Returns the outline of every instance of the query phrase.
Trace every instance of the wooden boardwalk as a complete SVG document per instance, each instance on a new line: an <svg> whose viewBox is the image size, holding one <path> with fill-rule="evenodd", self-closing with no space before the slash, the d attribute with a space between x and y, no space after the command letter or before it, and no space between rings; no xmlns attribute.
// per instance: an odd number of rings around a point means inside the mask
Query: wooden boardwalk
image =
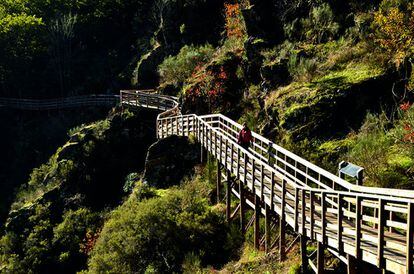
<svg viewBox="0 0 414 274"><path fill-rule="evenodd" d="M413 273L414 199L414 191L408 190L376 188L354 185L305 160L259 135L253 132L252 147L246 150L237 144L237 135L242 126L228 118L219 114L201 116L180 114L178 104L171 102L172 98L161 96L157 99L143 97L137 92L128 92L128 97L121 96L122 104L157 108L157 104L161 101L160 110L165 112L160 114L157 120L157 134L159 139L174 135L195 137L204 149L218 160L217 195L220 201L220 188L226 187L226 213L229 220L236 215L240 216L241 228L245 230L252 225L255 229L255 244L258 248L263 243L267 251L277 245L280 258L283 259L288 248L286 241L286 228L288 227L297 234L301 244L303 268L309 264L316 273L324 273L324 259L323 252L325 248L348 265L348 273L361 273L361 262L369 263L380 269L398 273ZM309 241L317 243L316 263L306 253L306 246ZM266 231L261 239L259 233L259 220L265 217ZM271 241L271 231L276 223L278 227L277 243ZM245 220L245 212L248 208L254 209L252 220ZM239 202L237 206L232 204L231 195L236 195Z"/></svg>
<svg viewBox="0 0 414 274"><path fill-rule="evenodd" d="M246 231L250 227L254 227L255 245L258 249L262 244L268 253L276 247L282 261L291 245L287 244L286 228L297 234L300 241L303 269L309 265L317 273L324 273L324 252L325 248L348 265L348 273L361 273L361 262L366 262L380 269L398 273L413 273L414 201L414 191L366 187L352 184L301 158L254 132L251 149L245 150L237 144L237 135L241 128L239 124L220 114L200 116L194 115L182 115L176 98L147 91L121 91L120 97L104 98L90 97L41 101L10 99L0 99L0 106L20 109L43 110L116 103L119 99L122 106L154 109L160 112L156 124L157 138L164 138L172 135L192 136L200 142L202 151L206 151L216 158L218 163L217 190L218 201L221 201L221 189L225 187L226 215L229 221L238 214L242 231ZM311 255L306 255L306 247L309 242L317 243L317 251ZM265 217L265 235L261 236L259 230L259 220ZM246 220L246 212L249 207L255 212L250 220ZM236 206L232 201L231 196L236 196L238 202ZM272 232L277 228L277 236L272 238Z"/></svg>

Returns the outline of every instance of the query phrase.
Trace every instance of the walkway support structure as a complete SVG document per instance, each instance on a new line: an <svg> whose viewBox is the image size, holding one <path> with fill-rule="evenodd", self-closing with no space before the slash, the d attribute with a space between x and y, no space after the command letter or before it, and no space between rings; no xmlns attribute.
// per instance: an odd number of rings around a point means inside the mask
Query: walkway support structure
<svg viewBox="0 0 414 274"><path fill-rule="evenodd" d="M167 101L174 99L163 96L152 98L147 102L140 102L141 98L148 98L140 93L129 92L127 97L121 96L121 104L156 108L157 103L163 111L157 118L157 137L162 138L174 135L195 137L206 151L216 158L226 176L226 215L230 220L239 209L243 228L245 224L243 211L248 207L265 216L273 214L279 218L279 247L280 258L284 260L286 248L286 227L300 236L301 242L303 264L308 264L305 252L307 243L313 241L318 245L316 273L323 273L323 253L326 249L349 266L348 272L353 274L361 262L369 263L381 269L397 273L413 273L414 191L406 190L377 188L355 185L307 161L254 132L251 147L247 150L237 145L237 135L242 126L221 114L198 116L193 114L180 116L178 105ZM234 194L241 201L234 213L230 215L231 205L230 194Z"/></svg>

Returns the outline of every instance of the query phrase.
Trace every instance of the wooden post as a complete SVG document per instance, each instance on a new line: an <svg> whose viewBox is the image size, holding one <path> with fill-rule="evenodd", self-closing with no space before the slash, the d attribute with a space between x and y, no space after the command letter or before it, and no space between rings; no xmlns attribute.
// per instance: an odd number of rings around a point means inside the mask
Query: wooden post
<svg viewBox="0 0 414 274"><path fill-rule="evenodd" d="M322 243L318 242L317 243L317 274L323 274L324 272L324 248Z"/></svg>
<svg viewBox="0 0 414 274"><path fill-rule="evenodd" d="M298 232L298 215L299 199L299 190L296 186L295 190L295 194L294 209L294 228L295 232Z"/></svg>
<svg viewBox="0 0 414 274"><path fill-rule="evenodd" d="M301 270L302 268L302 273L306 273L307 272L308 264L307 249L307 237L304 235L300 235L300 241L301 259L302 263Z"/></svg>
<svg viewBox="0 0 414 274"><path fill-rule="evenodd" d="M219 161L217 161L217 181L216 190L217 200L217 204L219 204L221 200L220 197L221 185L221 181L222 177L221 170L222 170L221 165Z"/></svg>
<svg viewBox="0 0 414 274"><path fill-rule="evenodd" d="M244 235L245 232L245 222L244 218L245 202L244 187L242 182L240 180L239 182L239 186L240 204L240 224L241 230Z"/></svg>
<svg viewBox="0 0 414 274"><path fill-rule="evenodd" d="M313 240L314 240L314 192L312 191L310 191L310 204L309 202L310 210L310 239Z"/></svg>
<svg viewBox="0 0 414 274"><path fill-rule="evenodd" d="M285 232L286 227L285 220L285 211L286 203L285 199L286 195L286 182L283 178L282 182L281 205L281 212L280 221L279 226L280 224L279 231L280 235L279 242L279 252L280 260L281 262L285 260L285 249L286 237Z"/></svg>
<svg viewBox="0 0 414 274"><path fill-rule="evenodd" d="M406 242L407 240L406 247L407 248L406 255L406 273L408 274L412 274L414 273L413 266L413 248L414 228L414 203L410 203L408 204L407 223L407 229Z"/></svg>
<svg viewBox="0 0 414 274"><path fill-rule="evenodd" d="M347 274L357 274L358 272L356 260L354 257L348 254L347 255Z"/></svg>
<svg viewBox="0 0 414 274"><path fill-rule="evenodd" d="M260 204L261 202L259 197L256 194L255 197L255 208L254 231L254 245L256 249L259 249L260 247L260 209L261 211Z"/></svg>
<svg viewBox="0 0 414 274"><path fill-rule="evenodd" d="M322 243L325 244L326 244L326 202L325 200L326 194L327 193L323 192L321 194L321 215L322 233Z"/></svg>
<svg viewBox="0 0 414 274"><path fill-rule="evenodd" d="M271 215L270 217L271 211L269 205L265 204L265 251L266 255L268 252L269 254L271 242L270 244L271 238L271 234L270 236L271 230Z"/></svg>
<svg viewBox="0 0 414 274"><path fill-rule="evenodd" d="M377 247L377 264L378 268L382 269L384 266L384 246L385 244L384 235L385 217L384 200L380 198L379 200L378 207L379 205L378 212L378 227L377 232L378 230Z"/></svg>
<svg viewBox="0 0 414 274"><path fill-rule="evenodd" d="M205 160L204 158L205 156L204 157L204 152L203 143L201 143L200 146L200 163L203 164Z"/></svg>
<svg viewBox="0 0 414 274"><path fill-rule="evenodd" d="M358 196L356 196L356 214L355 229L356 233L355 242L355 252L356 256L355 256L357 260L360 260L362 255L361 252L361 236L362 238L361 229L361 198Z"/></svg>
<svg viewBox="0 0 414 274"><path fill-rule="evenodd" d="M231 186L232 182L231 173L230 171L227 171L227 176L226 193L226 217L227 221L230 221L231 211Z"/></svg>
<svg viewBox="0 0 414 274"><path fill-rule="evenodd" d="M343 224L342 226L343 218L343 209L342 211L343 198L342 194L338 194L338 201L337 206L338 204L337 219L337 234L338 248L338 252L341 253L342 253L343 249L342 240L342 230Z"/></svg>
<svg viewBox="0 0 414 274"><path fill-rule="evenodd" d="M273 170L271 173L271 191L270 195L271 205L271 210L274 211L274 194L275 182L275 178L274 178L275 176Z"/></svg>
<svg viewBox="0 0 414 274"><path fill-rule="evenodd" d="M301 231L302 235L307 236L306 233L306 202L305 189L302 189L301 192L301 199L302 203L301 212L301 220L302 218L301 227Z"/></svg>

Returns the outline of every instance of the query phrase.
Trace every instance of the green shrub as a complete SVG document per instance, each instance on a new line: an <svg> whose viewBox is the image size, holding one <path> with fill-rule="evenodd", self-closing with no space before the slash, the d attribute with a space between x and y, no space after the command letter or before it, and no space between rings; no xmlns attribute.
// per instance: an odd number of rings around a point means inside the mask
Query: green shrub
<svg viewBox="0 0 414 274"><path fill-rule="evenodd" d="M311 11L308 18L302 20L302 24L303 32L307 39L315 43L319 43L328 41L334 38L338 32L339 28L339 24L335 21L335 17L331 8L328 3L324 3L319 6L314 7Z"/></svg>
<svg viewBox="0 0 414 274"><path fill-rule="evenodd" d="M206 187L201 184L202 180L196 180L191 183L186 183L182 187L169 189L165 195L139 202L133 196L119 208L113 212L109 220L105 225L90 258L89 273L141 273L145 270L150 273L180 272L184 261L190 260L187 254L191 254L192 260L198 257L202 265L224 262L233 251L226 248L226 243L234 239L228 239L230 231L222 213L216 211L208 205L208 196L211 191L203 191Z"/></svg>
<svg viewBox="0 0 414 274"><path fill-rule="evenodd" d="M288 66L290 74L292 75L295 80L300 81L308 82L312 80L314 77L318 75L318 60L314 58L310 59L302 57L298 59L297 55L290 55Z"/></svg>
<svg viewBox="0 0 414 274"><path fill-rule="evenodd" d="M176 56L171 56L165 59L161 65L157 68L161 78L161 84L165 85L169 84L173 85L177 87L181 87L185 83L186 79L190 77L197 67L197 66L201 66L209 61L214 53L214 49L210 44L198 47L185 45Z"/></svg>
<svg viewBox="0 0 414 274"><path fill-rule="evenodd" d="M411 133L410 121L413 123L414 111L410 109L401 115L398 120L390 121L384 114L378 115L368 115L364 124L355 139L351 149L348 155L349 160L365 168L366 179L364 183L368 185L397 188L414 188L412 182L414 175L412 170L414 165L414 146L411 137Z"/></svg>

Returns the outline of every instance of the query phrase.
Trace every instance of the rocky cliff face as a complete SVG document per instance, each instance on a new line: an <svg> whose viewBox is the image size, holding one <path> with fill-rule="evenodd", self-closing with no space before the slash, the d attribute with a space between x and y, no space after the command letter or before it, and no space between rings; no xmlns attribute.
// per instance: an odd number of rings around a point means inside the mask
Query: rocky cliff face
<svg viewBox="0 0 414 274"><path fill-rule="evenodd" d="M172 136L167 138L159 140L150 147L147 154L145 165L145 169L143 177L143 181L156 188L167 188L174 185L178 185L186 175L187 176L194 174L194 167L200 160L200 146L190 142L188 138L184 137Z"/></svg>

